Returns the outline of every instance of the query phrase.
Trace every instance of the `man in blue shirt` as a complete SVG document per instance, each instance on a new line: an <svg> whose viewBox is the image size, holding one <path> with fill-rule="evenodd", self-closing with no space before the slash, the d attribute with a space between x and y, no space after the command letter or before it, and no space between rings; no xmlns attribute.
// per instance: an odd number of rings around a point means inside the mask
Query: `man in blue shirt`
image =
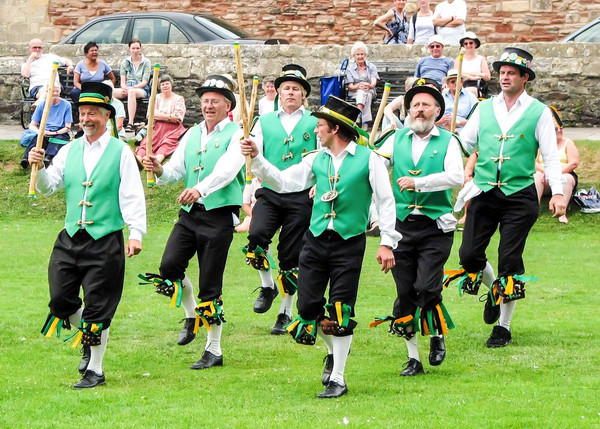
<svg viewBox="0 0 600 429"><path fill-rule="evenodd" d="M444 42L440 35L434 35L429 38L428 48L430 51L431 55L423 58L418 63L414 76L418 78L430 78L435 80L441 87L442 83L442 80L453 66L454 61L447 57L443 56Z"/></svg>
<svg viewBox="0 0 600 429"><path fill-rule="evenodd" d="M447 86L448 90L442 94L445 102L445 108L444 115L440 120L436 122L436 125L447 130L451 130L452 117L454 109L456 89L457 85L457 75L458 73L456 69L451 69L443 80ZM462 87L458 97L458 101L455 132L459 132L466 123L470 113L478 101L474 94Z"/></svg>

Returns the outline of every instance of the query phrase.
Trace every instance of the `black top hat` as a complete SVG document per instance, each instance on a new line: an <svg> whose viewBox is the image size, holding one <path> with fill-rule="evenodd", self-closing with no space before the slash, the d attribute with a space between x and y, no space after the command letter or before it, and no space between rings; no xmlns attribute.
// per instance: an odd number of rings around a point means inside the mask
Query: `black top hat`
<svg viewBox="0 0 600 429"><path fill-rule="evenodd" d="M233 82L226 77L221 75L209 75L204 82L201 87L196 89L196 94L200 97L206 92L216 92L221 94L228 99L231 103L230 111L234 109L236 105L236 100L233 91Z"/></svg>
<svg viewBox="0 0 600 429"><path fill-rule="evenodd" d="M91 105L105 108L111 112L110 118L115 118L116 113L115 108L111 105L112 95L112 88L109 86L100 82L83 82L81 85L81 93L78 102L74 104L77 107L84 105Z"/></svg>
<svg viewBox="0 0 600 429"><path fill-rule="evenodd" d="M317 112L313 112L312 115L318 118L322 118L330 121L344 128L351 133L355 140L359 138L359 134L355 127L357 127L356 123L362 111L358 107L330 94L326 102Z"/></svg>
<svg viewBox="0 0 600 429"><path fill-rule="evenodd" d="M499 72L501 65L508 65L516 67L529 74L529 81L535 80L536 75L530 67L533 59L533 55L527 51L516 47L505 47L499 61L493 62L493 67L496 72Z"/></svg>
<svg viewBox="0 0 600 429"><path fill-rule="evenodd" d="M283 66L281 75L275 79L274 84L277 91L280 85L285 81L294 81L299 83L307 92L307 96L310 95L311 89L310 84L306 78L307 74L306 70L302 66L295 64L290 64Z"/></svg>
<svg viewBox="0 0 600 429"><path fill-rule="evenodd" d="M410 104L414 96L419 93L427 93L433 96L440 106L440 111L435 121L439 121L444 114L445 110L445 104L444 99L440 91L438 90L439 86L435 80L425 78L417 79L412 88L407 91L404 97L404 106L407 112L410 110Z"/></svg>

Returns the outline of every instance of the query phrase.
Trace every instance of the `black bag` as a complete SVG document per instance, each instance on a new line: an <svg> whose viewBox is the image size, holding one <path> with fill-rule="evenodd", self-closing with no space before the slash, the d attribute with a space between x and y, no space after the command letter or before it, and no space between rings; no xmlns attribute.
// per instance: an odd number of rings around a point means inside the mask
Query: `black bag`
<svg viewBox="0 0 600 429"><path fill-rule="evenodd" d="M580 208L582 213L600 213L600 196L595 188L591 187L588 191L584 189L578 190L572 197Z"/></svg>
<svg viewBox="0 0 600 429"><path fill-rule="evenodd" d="M349 58L345 58L342 62L339 71L338 75L329 76L325 76L320 78L321 88L320 97L321 95L321 105L325 104L330 94L340 98L345 99L345 85L344 85L346 70L349 62Z"/></svg>

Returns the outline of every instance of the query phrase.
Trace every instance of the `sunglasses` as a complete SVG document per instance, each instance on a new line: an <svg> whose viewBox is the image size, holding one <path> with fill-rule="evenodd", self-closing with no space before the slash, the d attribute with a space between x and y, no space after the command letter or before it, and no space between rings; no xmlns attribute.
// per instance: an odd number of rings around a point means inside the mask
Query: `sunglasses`
<svg viewBox="0 0 600 429"><path fill-rule="evenodd" d="M437 49L442 48L442 45L430 45L429 48L432 49Z"/></svg>
<svg viewBox="0 0 600 429"><path fill-rule="evenodd" d="M468 45L475 45L475 42L473 41L465 41L463 44L463 46Z"/></svg>

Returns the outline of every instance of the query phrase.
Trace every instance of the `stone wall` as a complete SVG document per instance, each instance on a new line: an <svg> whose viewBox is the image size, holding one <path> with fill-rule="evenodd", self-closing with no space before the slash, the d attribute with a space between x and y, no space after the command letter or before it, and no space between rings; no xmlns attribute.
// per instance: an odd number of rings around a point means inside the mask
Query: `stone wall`
<svg viewBox="0 0 600 429"><path fill-rule="evenodd" d="M574 44L534 43L520 45L534 54L534 69L538 77L530 84L529 92L546 103L555 105L563 114L568 126L600 126L600 44ZM186 120L188 125L200 119L199 102L194 90L208 74L227 73L236 76L234 54L232 46L184 45L146 45L143 52L151 61L165 67L175 80L175 90L186 98L189 111ZM343 58L349 56L351 46L325 45L310 48L294 45L275 46L242 46L242 52L247 95L249 94L252 76L256 75L261 77L277 75L285 63L297 63L305 66L313 89L310 99L310 108L317 108L319 104L319 80L321 76L334 74ZM0 123L18 123L21 96L20 83L20 65L25 60L26 44L0 44ZM415 64L427 52L424 46L398 46L371 45L368 60L378 61L410 63ZM113 68L117 68L127 49L120 45L106 45L101 47L100 54ZM54 46L50 51L59 55L77 59L83 58L82 48L73 46ZM479 50L481 54L486 56L490 65L497 59L504 46L500 44L483 44ZM447 56L453 57L457 56L457 47L444 51Z"/></svg>
<svg viewBox="0 0 600 429"><path fill-rule="evenodd" d="M349 44L359 39L367 43L379 43L383 35L382 30L373 31L371 25L376 17L386 12L392 5L391 0L259 0L251 2L240 0L161 0L2 0L3 6L0 10L0 37L6 42L25 42L35 36L41 36L46 42L56 42L93 17L105 14L130 11L151 11L170 10L213 14L259 37L279 37L289 39L291 43L302 45L333 44ZM467 28L476 32L486 42L508 43L557 40L600 15L600 1L557 0L467 0L468 8ZM408 0L407 10L410 14L417 9L416 0ZM432 6L440 2L432 0Z"/></svg>

